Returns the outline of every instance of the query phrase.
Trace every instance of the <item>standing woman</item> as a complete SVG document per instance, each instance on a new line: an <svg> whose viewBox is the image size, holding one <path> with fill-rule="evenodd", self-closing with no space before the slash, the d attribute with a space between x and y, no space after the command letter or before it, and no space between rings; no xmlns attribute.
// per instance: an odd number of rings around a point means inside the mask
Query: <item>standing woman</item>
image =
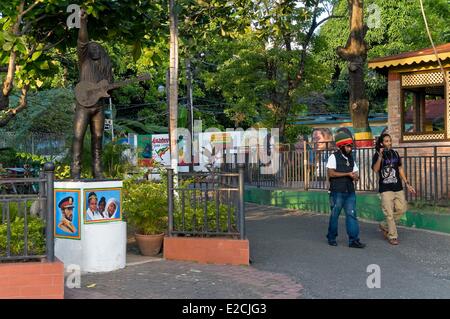
<svg viewBox="0 0 450 319"><path fill-rule="evenodd" d="M403 189L402 180L410 193L415 193L415 189L410 185L406 177L402 164L401 158L397 151L392 149L392 140L389 134L383 133L378 139L376 145L376 152L373 157L372 162L372 168L374 172L379 173L379 191L381 195L381 199L382 209L386 219L379 226L388 242L393 245L399 245L396 225L407 209L407 204Z"/></svg>

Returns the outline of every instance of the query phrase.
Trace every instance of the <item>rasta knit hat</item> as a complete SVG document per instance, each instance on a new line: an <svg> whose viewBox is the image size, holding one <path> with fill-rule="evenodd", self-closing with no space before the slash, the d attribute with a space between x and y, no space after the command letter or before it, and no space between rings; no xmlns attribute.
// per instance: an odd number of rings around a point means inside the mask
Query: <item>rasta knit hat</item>
<svg viewBox="0 0 450 319"><path fill-rule="evenodd" d="M336 145L337 147L341 147L341 146L353 144L353 142L352 137L347 134L344 132L340 132L335 135L335 139Z"/></svg>

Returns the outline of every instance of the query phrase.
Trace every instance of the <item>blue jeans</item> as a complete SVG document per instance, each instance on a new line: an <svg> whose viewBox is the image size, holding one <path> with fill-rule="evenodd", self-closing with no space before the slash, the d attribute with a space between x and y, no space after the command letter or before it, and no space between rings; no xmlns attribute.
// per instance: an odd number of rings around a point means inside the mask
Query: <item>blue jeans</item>
<svg viewBox="0 0 450 319"><path fill-rule="evenodd" d="M343 192L330 192L330 203L331 213L330 217L327 237L329 242L337 241L335 240L338 235L338 222L340 213L343 207L346 215L346 228L349 239L349 244L359 240L359 227L355 209L356 205L356 196L354 192L349 193Z"/></svg>

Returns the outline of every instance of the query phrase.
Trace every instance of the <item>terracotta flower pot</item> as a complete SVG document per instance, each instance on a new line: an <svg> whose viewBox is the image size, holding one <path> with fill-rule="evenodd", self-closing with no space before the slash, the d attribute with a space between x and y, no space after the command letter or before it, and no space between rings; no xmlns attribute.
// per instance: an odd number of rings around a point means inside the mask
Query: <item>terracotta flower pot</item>
<svg viewBox="0 0 450 319"><path fill-rule="evenodd" d="M139 248L142 255L147 256L154 256L158 255L161 249L163 241L164 236L164 232L160 234L154 235L147 235L135 234L135 237Z"/></svg>

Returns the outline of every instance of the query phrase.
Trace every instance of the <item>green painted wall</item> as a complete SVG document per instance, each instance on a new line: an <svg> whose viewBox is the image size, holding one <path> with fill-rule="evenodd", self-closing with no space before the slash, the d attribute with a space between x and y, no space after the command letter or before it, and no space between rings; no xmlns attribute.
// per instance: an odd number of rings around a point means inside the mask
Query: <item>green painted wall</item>
<svg viewBox="0 0 450 319"><path fill-rule="evenodd" d="M323 191L311 191L273 190L249 187L245 191L245 201L258 204L316 212L328 214L330 211L328 193ZM408 210L404 215L400 221L401 225L412 227L432 230L441 232L450 233L450 215L436 213L418 210ZM357 213L360 218L377 221L384 220L384 215L381 209L380 199L378 194L370 193L357 193Z"/></svg>

